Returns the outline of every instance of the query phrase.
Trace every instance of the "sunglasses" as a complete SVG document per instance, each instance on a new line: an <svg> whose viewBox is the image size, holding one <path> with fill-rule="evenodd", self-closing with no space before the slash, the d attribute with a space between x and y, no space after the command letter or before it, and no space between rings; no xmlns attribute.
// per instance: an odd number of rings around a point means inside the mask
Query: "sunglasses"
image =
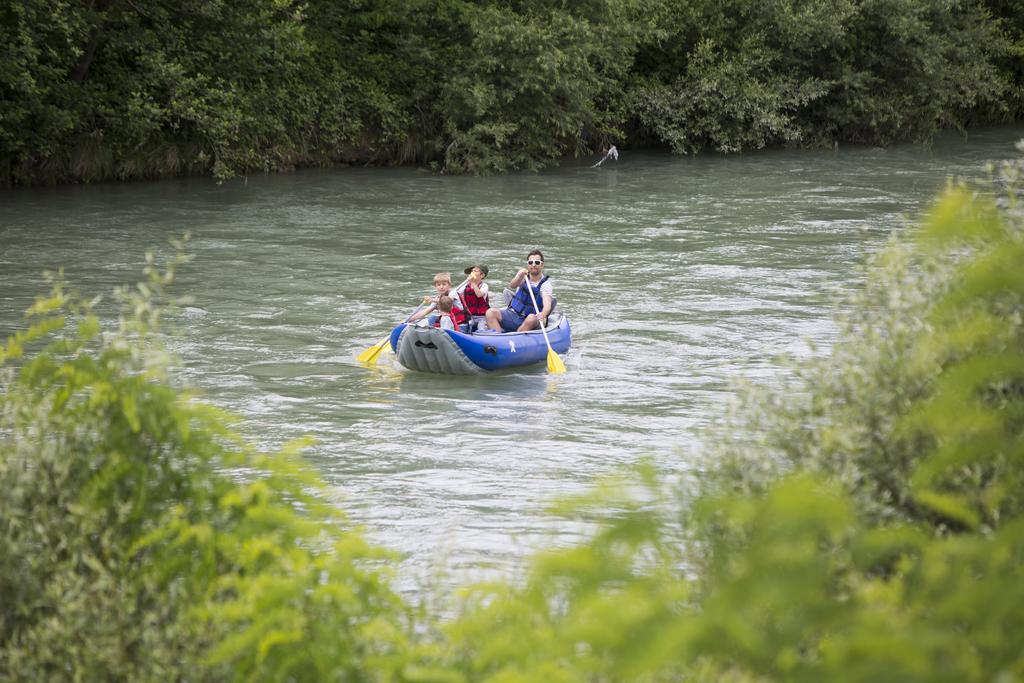
<svg viewBox="0 0 1024 683"><path fill-rule="evenodd" d="M527 260L527 264L530 265L542 265L544 261L540 260Z"/></svg>

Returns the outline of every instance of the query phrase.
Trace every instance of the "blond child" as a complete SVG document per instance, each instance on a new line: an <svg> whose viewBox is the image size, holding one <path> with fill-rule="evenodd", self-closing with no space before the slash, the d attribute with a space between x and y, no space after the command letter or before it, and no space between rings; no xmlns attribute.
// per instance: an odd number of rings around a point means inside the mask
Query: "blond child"
<svg viewBox="0 0 1024 683"><path fill-rule="evenodd" d="M458 324L462 324L466 318L461 302L457 297L452 298L452 285L451 274L447 272L439 272L434 276L433 283L436 293L433 297L424 297L424 303L429 305L412 315L407 322L411 323L423 319L435 311L440 297L448 297L452 299L453 307L452 315Z"/></svg>

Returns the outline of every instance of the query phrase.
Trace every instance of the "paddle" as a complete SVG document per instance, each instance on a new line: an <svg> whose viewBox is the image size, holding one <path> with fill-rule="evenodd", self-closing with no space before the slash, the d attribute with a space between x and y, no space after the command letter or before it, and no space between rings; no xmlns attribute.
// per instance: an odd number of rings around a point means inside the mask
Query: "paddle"
<svg viewBox="0 0 1024 683"><path fill-rule="evenodd" d="M378 358L382 351L389 346L390 334L379 342L368 348L357 357L357 361L364 365L370 366L375 365ZM420 310L422 309L425 303L421 304L406 318L404 322L408 322L408 320Z"/></svg>
<svg viewBox="0 0 1024 683"><path fill-rule="evenodd" d="M357 361L363 365L374 366L382 351L389 346L390 334L379 342L370 347L357 356ZM419 305L403 322L407 322L418 312L428 303L430 297L426 297L424 303ZM457 287L461 287L469 281L467 279Z"/></svg>
<svg viewBox="0 0 1024 683"><path fill-rule="evenodd" d="M556 354L551 346L544 324L546 322L540 319L540 311L530 281L528 274L523 284L528 290L532 302L538 317L538 323L543 334L548 351L547 356L547 367L549 372L553 374L561 374L566 372L566 368L560 357Z"/></svg>

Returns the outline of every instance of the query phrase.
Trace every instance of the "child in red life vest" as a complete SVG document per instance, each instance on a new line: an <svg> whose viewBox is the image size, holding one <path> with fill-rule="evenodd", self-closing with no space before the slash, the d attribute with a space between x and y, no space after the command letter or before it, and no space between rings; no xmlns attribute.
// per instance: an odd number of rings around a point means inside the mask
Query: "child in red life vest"
<svg viewBox="0 0 1024 683"><path fill-rule="evenodd" d="M444 329L456 330L458 327L455 316L453 313L454 303L452 297L446 296L439 296L437 303L437 309L440 314L439 319L435 326Z"/></svg>
<svg viewBox="0 0 1024 683"><path fill-rule="evenodd" d="M470 331L474 331L480 326L486 323L486 313L489 307L489 285L483 281L487 276L489 268L485 265L476 265L465 268L464 273L469 276L466 283L456 291L466 313L469 317L470 321L469 327Z"/></svg>

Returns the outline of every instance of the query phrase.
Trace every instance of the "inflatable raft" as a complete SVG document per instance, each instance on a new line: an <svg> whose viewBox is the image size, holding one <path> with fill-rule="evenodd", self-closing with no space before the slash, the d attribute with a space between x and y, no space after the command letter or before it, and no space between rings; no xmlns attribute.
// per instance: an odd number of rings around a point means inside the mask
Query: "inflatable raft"
<svg viewBox="0 0 1024 683"><path fill-rule="evenodd" d="M407 323L403 323L392 329L390 343L399 363L405 367L417 371L450 374L476 374L523 366L546 361L547 349L542 331L538 329L526 332L501 333L490 331L467 333ZM566 353L571 346L571 333L568 319L557 313L552 313L546 329L552 347L556 353Z"/></svg>

